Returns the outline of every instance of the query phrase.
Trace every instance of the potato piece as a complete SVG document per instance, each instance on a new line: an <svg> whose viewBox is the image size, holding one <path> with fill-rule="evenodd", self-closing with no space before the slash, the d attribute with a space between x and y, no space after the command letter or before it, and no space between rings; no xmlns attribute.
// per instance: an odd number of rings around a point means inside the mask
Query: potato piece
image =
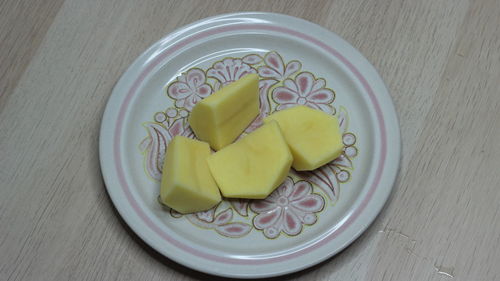
<svg viewBox="0 0 500 281"><path fill-rule="evenodd" d="M239 80L224 87L215 93L197 103L193 109L189 118L189 123L195 134L198 138L209 143L213 149L218 150L233 142L257 116L259 112L259 97L258 76L255 74L249 74Z"/></svg>
<svg viewBox="0 0 500 281"><path fill-rule="evenodd" d="M175 210L181 213L189 213L207 210L214 206L221 201L221 196L218 188L209 170L206 160L211 153L209 145L207 143L180 136L175 136L168 146L166 153L161 183L160 198L163 203Z"/></svg>
<svg viewBox="0 0 500 281"><path fill-rule="evenodd" d="M278 122L285 138L289 146L294 159L292 166L296 171L304 171L313 170L322 166L335 159L341 155L344 148L337 118L322 111L310 108L306 106L296 106L272 114L264 119L265 123L274 121Z"/></svg>
<svg viewBox="0 0 500 281"><path fill-rule="evenodd" d="M210 170L222 193L225 197L236 198L262 199L267 197L271 192L283 182L289 171L293 159L277 122L270 122L251 133L234 143L213 154L207 159Z"/></svg>

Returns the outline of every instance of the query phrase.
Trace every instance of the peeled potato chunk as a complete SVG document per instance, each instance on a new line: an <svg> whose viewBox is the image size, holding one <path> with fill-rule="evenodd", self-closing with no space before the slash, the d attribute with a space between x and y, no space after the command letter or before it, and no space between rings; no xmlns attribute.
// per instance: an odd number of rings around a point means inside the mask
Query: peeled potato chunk
<svg viewBox="0 0 500 281"><path fill-rule="evenodd" d="M161 202L175 210L183 214L207 210L218 204L221 200L221 196L218 188L210 172L206 161L211 153L210 147L207 143L176 135L167 147L161 182L160 197Z"/></svg>
<svg viewBox="0 0 500 281"><path fill-rule="evenodd" d="M224 87L215 93L197 103L190 114L189 123L195 134L199 139L208 142L214 150L218 150L231 143L236 139L257 116L259 112L259 95L258 76L255 74L250 74Z"/></svg>
<svg viewBox="0 0 500 281"><path fill-rule="evenodd" d="M223 195L230 198L238 198L261 199L265 198L277 187L283 182L288 173L292 163L292 156L279 127L278 122L269 122L236 142L211 155L207 160L209 168Z"/></svg>
<svg viewBox="0 0 500 281"><path fill-rule="evenodd" d="M337 158L342 154L344 147L342 140L342 136L337 118L322 111L310 108L306 106L296 106L272 114L264 119L265 124L274 121L278 122L288 145L293 156L293 168L298 171L306 171L313 170L320 167Z"/></svg>

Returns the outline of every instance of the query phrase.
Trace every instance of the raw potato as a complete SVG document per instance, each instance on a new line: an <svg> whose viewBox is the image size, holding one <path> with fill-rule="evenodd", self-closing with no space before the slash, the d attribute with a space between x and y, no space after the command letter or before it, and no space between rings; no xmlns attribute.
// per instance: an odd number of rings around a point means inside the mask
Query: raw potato
<svg viewBox="0 0 500 281"><path fill-rule="evenodd" d="M294 160L292 165L295 170L300 171L304 171L313 170L322 166L335 159L341 155L344 148L337 118L322 111L313 109L305 106L297 106L274 113L264 119L265 123L276 121L278 122L292 153Z"/></svg>
<svg viewBox="0 0 500 281"><path fill-rule="evenodd" d="M257 116L259 112L259 97L258 76L255 74L249 74L239 80L224 87L215 93L197 103L193 109L189 118L189 123L195 134L200 140L207 141L213 149L218 150L233 142Z"/></svg>
<svg viewBox="0 0 500 281"><path fill-rule="evenodd" d="M207 160L210 170L218 185L223 195L230 198L240 198L261 199L265 198L277 187L283 182L289 171L293 159L277 122L269 122L236 142L211 155Z"/></svg>
<svg viewBox="0 0 500 281"><path fill-rule="evenodd" d="M189 213L207 210L214 206L221 201L221 196L217 186L213 178L210 173L206 160L211 153L209 145L207 143L180 136L175 136L168 146L166 153L161 183L160 198L163 203L175 210L181 213Z"/></svg>

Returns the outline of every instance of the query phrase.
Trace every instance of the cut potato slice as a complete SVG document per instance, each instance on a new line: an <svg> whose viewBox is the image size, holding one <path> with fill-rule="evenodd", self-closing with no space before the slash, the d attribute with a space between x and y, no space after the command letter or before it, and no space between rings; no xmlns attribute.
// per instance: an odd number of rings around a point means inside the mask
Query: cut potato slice
<svg viewBox="0 0 500 281"><path fill-rule="evenodd" d="M207 210L211 208L221 201L221 196L218 188L209 170L206 160L211 153L209 145L206 143L180 136L175 136L173 140L168 145L165 158L161 183L160 198L161 202L175 210L181 213L189 213Z"/></svg>
<svg viewBox="0 0 500 281"><path fill-rule="evenodd" d="M287 144L282 134L277 122L269 122L236 142L211 155L207 160L210 170L222 193L225 197L234 198L240 198L261 199L265 198L277 187L283 182L289 171L293 159Z"/></svg>
<svg viewBox="0 0 500 281"><path fill-rule="evenodd" d="M257 116L259 112L259 95L258 76L255 74L249 74L237 81L230 84L208 97L197 103L190 114L189 123L195 134L199 139L208 142L213 149L218 150L233 142Z"/></svg>
<svg viewBox="0 0 500 281"><path fill-rule="evenodd" d="M294 159L292 165L295 170L300 171L304 171L313 170L322 166L335 159L341 155L344 148L337 118L322 111L310 108L306 106L296 106L272 114L264 119L265 123L274 121L278 122L285 138L289 146Z"/></svg>

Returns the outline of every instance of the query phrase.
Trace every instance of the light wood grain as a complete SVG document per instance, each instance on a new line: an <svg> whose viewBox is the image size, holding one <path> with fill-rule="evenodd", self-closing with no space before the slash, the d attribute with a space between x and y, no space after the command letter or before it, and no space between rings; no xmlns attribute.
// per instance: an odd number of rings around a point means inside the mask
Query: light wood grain
<svg viewBox="0 0 500 281"><path fill-rule="evenodd" d="M15 0L5 0L0 3L0 42L0 111L5 101L14 88L25 69L41 42L47 30L51 24L63 1L62 0L36 1L35 2L26 0L21 1Z"/></svg>
<svg viewBox="0 0 500 281"><path fill-rule="evenodd" d="M461 0L383 1L215 1L50 0L42 2L14 1L0 3L0 280L192 280L213 278L185 268L163 257L147 246L123 223L105 192L98 163L98 136L101 116L114 84L129 64L149 45L174 29L198 19L222 13L249 10L279 12L301 17L324 26L339 34L364 53L376 67L389 88L399 114L403 140L403 155L400 173L394 191L380 216L356 242L335 257L312 268L281 278L289 280L500 280L500 113L500 3L496 0L472 1Z"/></svg>

